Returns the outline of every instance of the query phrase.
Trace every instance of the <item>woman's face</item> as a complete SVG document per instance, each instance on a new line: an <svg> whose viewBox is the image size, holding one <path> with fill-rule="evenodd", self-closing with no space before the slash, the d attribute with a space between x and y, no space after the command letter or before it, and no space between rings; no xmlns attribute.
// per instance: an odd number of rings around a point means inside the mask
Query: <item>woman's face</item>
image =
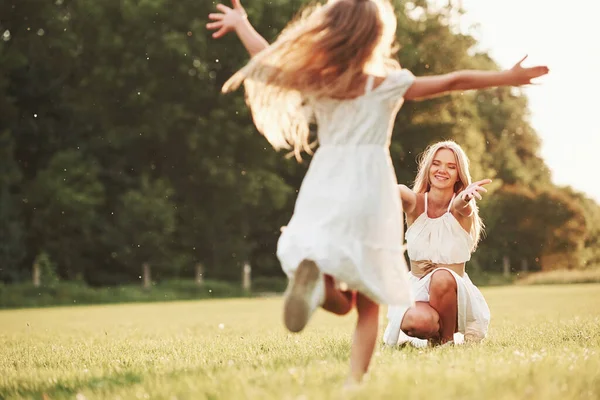
<svg viewBox="0 0 600 400"><path fill-rule="evenodd" d="M457 160L453 151L448 149L439 149L436 153L429 171L429 181L432 187L439 189L445 189L452 188L454 191L455 183L459 180L458 171L458 165Z"/></svg>

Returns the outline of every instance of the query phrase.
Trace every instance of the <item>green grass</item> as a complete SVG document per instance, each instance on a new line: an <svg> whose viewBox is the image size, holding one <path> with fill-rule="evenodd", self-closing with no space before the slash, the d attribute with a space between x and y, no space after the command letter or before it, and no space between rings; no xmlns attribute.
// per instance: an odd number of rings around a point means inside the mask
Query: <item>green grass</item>
<svg viewBox="0 0 600 400"><path fill-rule="evenodd" d="M305 332L299 335L286 334L281 323L281 298L262 298L17 310L0 311L0 398L65 399L317 399L325 398L376 399L600 399L600 284L568 286L519 286L484 288L493 316L489 339L479 345L419 350L378 348L367 381L355 392L347 393L340 391L348 368L349 348L355 314L340 319L319 310Z"/></svg>
<svg viewBox="0 0 600 400"><path fill-rule="evenodd" d="M600 268L590 268L592 269L576 270L558 270L539 272L529 274L515 282L518 284L523 285L538 285L561 284L590 283L600 283Z"/></svg>

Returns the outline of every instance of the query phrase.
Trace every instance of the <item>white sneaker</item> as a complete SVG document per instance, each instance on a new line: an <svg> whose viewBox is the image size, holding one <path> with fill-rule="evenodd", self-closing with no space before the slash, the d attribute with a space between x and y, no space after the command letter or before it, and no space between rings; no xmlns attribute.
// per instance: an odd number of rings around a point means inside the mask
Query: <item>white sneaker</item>
<svg viewBox="0 0 600 400"><path fill-rule="evenodd" d="M422 339L414 337L409 337L408 335L409 340L408 341L412 347L417 348L425 348L429 346L429 341L425 339Z"/></svg>
<svg viewBox="0 0 600 400"><path fill-rule="evenodd" d="M465 337L462 333L458 332L457 331L454 335L453 340L455 345L461 345L465 344Z"/></svg>
<svg viewBox="0 0 600 400"><path fill-rule="evenodd" d="M396 340L387 329L386 329L384 336L384 343L389 346L402 346L407 344L415 348L424 348L429 347L429 341L427 340L409 336L400 329Z"/></svg>
<svg viewBox="0 0 600 400"><path fill-rule="evenodd" d="M295 333L303 330L312 315L317 308L322 305L325 299L325 294L324 277L314 262L309 260L303 260L299 265L293 277L290 281L285 294L284 311L284 323L288 330Z"/></svg>
<svg viewBox="0 0 600 400"><path fill-rule="evenodd" d="M412 347L419 348L425 348L429 346L429 341L425 339L421 339L407 335L404 331L401 330L401 322L409 308L408 306L404 308L398 308L394 310L394 316L390 320L384 332L383 338L384 344L391 347L398 346L402 346L409 343Z"/></svg>

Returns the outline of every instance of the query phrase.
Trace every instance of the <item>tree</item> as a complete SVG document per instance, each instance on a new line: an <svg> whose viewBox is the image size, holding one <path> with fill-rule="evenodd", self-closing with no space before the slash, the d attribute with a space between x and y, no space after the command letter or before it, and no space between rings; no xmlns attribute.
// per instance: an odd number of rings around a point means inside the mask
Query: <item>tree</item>
<svg viewBox="0 0 600 400"><path fill-rule="evenodd" d="M486 230L487 236L481 245L476 258L480 264L499 270L502 258L507 255L514 264L518 261L525 260L530 264L542 269L569 268L578 268L581 264L581 250L583 249L586 236L586 222L583 210L573 199L560 189L552 188L536 191L523 187L506 185L491 196L482 212L482 216L487 226Z"/></svg>
<svg viewBox="0 0 600 400"><path fill-rule="evenodd" d="M153 265L164 270L169 270L169 248L172 244L172 235L175 229L175 207L170 198L173 194L171 187L163 180L150 181L149 177L143 176L138 189L132 189L126 192L122 197L115 216L112 242L115 247L114 258L119 261L125 275L131 280L135 280L141 273L143 264Z"/></svg>
<svg viewBox="0 0 600 400"><path fill-rule="evenodd" d="M13 141L7 131L0 135L0 281L4 281L13 282L19 280L21 274L19 270L19 265L24 256L25 249L23 223L20 211L18 197L15 191L21 180L22 176L13 155L14 147Z"/></svg>
<svg viewBox="0 0 600 400"><path fill-rule="evenodd" d="M287 224L311 156L299 164L272 150L254 127L241 91L224 96L219 92L223 83L249 59L245 49L232 34L216 43L204 27L214 3L185 0L172 4L164 0L102 2L83 0L44 2L25 0L0 5L0 128L3 133L0 166L9 178L0 185L0 258L11 267L0 279L12 281L27 274L35 258L45 250L63 280L81 276L89 283L98 285L137 281L142 262L152 263L156 278L192 277L194 264L203 263L207 277L238 280L243 262L249 260L255 275L282 275L275 253L280 226ZM470 156L473 179L492 177L500 194L487 196L481 207L490 235L474 258L486 269L495 256L514 250L505 240L507 235L518 235L519 242L551 240L558 253L580 254L582 264L589 265L598 259L597 205L574 192L560 191L551 183L548 169L539 155L539 138L528 123L527 100L518 90L497 89L449 95L422 102L407 102L398 114L390 150L399 182L411 184L417 170L416 157L428 144L441 139L456 139ZM399 17L397 36L400 62L417 75L439 74L462 68L499 68L487 54L474 52L475 38L456 32L445 10L432 10L426 1L393 0ZM273 40L305 0L248 3L247 12L255 27L269 40ZM507 211L522 212L520 205L533 212L538 206L550 213L566 213L561 218L550 215L531 217L532 227L516 232ZM580 245L581 227L577 203L583 207L585 238ZM573 236L574 241L560 242L561 235ZM545 226L544 217L555 221L551 229ZM571 227L565 220L570 215L575 221ZM552 202L562 211L551 210Z"/></svg>
<svg viewBox="0 0 600 400"><path fill-rule="evenodd" d="M25 191L30 215L30 250L36 254L44 250L57 265L59 276L64 279L74 279L82 277L88 270L96 267L91 254L96 241L97 224L101 219L98 214L99 207L104 203L104 189L98 178L98 167L95 161L76 150L65 150L55 154L46 168L40 171Z"/></svg>

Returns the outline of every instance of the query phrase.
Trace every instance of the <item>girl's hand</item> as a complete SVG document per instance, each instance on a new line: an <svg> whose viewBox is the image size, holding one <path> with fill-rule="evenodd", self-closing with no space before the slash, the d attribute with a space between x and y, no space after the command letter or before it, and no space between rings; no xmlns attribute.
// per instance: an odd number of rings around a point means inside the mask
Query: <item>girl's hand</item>
<svg viewBox="0 0 600 400"><path fill-rule="evenodd" d="M515 86L531 84L531 80L547 74L548 74L549 70L547 66L541 66L529 67L525 68L521 65L527 57L527 55L522 59L509 70L511 77L511 84Z"/></svg>
<svg viewBox="0 0 600 400"><path fill-rule="evenodd" d="M216 7L222 13L211 13L208 17L215 22L208 23L206 26L208 30L215 30L212 36L214 39L220 38L229 32L235 30L238 25L247 18L247 15L239 0L231 0L233 8L228 7L222 4L218 4Z"/></svg>

